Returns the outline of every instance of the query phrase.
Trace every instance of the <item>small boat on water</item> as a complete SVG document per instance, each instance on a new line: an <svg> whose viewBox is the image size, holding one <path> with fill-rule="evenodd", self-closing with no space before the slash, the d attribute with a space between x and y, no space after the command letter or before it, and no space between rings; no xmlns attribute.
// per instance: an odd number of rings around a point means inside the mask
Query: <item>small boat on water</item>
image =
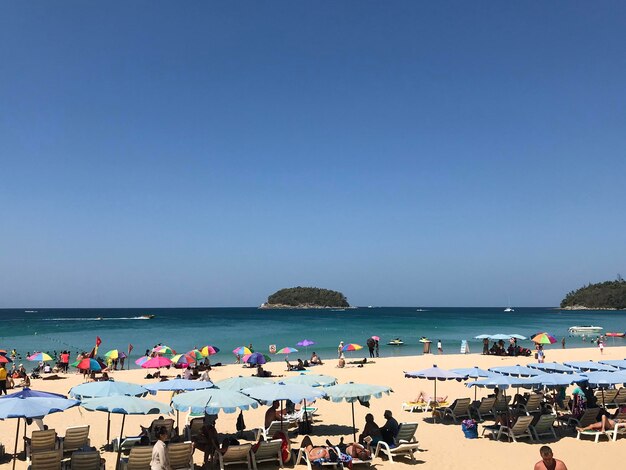
<svg viewBox="0 0 626 470"><path fill-rule="evenodd" d="M396 338L386 343L389 345L395 346L399 346L404 345L404 343L400 338Z"/></svg>
<svg viewBox="0 0 626 470"><path fill-rule="evenodd" d="M569 328L568 330L570 334L592 334L601 333L603 329L603 327L588 325L585 325L581 326L574 326Z"/></svg>
<svg viewBox="0 0 626 470"><path fill-rule="evenodd" d="M152 314L148 314L146 315L142 315L137 318L144 320L149 320L155 318L156 315Z"/></svg>
<svg viewBox="0 0 626 470"><path fill-rule="evenodd" d="M504 312L513 312L515 311L512 307L508 307L504 309Z"/></svg>
<svg viewBox="0 0 626 470"><path fill-rule="evenodd" d="M611 337L619 337L624 338L626 335L626 333L614 332L608 332L604 334L606 335L604 336Z"/></svg>

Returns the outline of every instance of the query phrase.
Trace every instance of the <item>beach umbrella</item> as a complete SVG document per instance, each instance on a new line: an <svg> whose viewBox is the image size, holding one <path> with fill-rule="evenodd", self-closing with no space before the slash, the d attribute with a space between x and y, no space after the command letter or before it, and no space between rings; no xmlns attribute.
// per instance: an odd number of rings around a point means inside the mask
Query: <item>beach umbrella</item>
<svg viewBox="0 0 626 470"><path fill-rule="evenodd" d="M577 374L558 374L542 373L531 378L535 381L539 381L540 385L546 388L555 388L561 386L566 386L570 385L574 383L584 382L586 380L585 376Z"/></svg>
<svg viewBox="0 0 626 470"><path fill-rule="evenodd" d="M121 446L126 415L139 415L166 414L171 412L171 407L163 403L132 396L108 396L103 397L87 399L81 402L81 407L91 411L100 411L122 415L122 421L120 431L118 449L115 468L119 465L122 446Z"/></svg>
<svg viewBox="0 0 626 470"><path fill-rule="evenodd" d="M53 359L47 354L42 352L38 352L38 353L31 354L33 355L27 357L27 360L32 361L50 361Z"/></svg>
<svg viewBox="0 0 626 470"><path fill-rule="evenodd" d="M244 346L241 346L236 348L231 352L236 355L240 355L242 356L248 354L252 354L252 352L249 348Z"/></svg>
<svg viewBox="0 0 626 470"><path fill-rule="evenodd" d="M316 344L314 341L306 339L305 339L295 344L298 346L307 347Z"/></svg>
<svg viewBox="0 0 626 470"><path fill-rule="evenodd" d="M240 392L262 402L269 405L275 401L289 400L295 403L299 403L304 400L309 401L314 401L318 398L325 397L326 393L323 390L309 386L281 382L257 386L244 389Z"/></svg>
<svg viewBox="0 0 626 470"><path fill-rule="evenodd" d="M524 378L495 374L491 376L474 382L467 383L466 387L477 387L493 389L496 388L505 390L511 387L516 387L531 388L542 385L535 379L536 376Z"/></svg>
<svg viewBox="0 0 626 470"><path fill-rule="evenodd" d="M340 384L327 387L324 390L331 401L336 403L344 401L351 403L352 411L353 438L356 443L356 431L354 407L354 401L365 403L369 402L371 398L381 398L383 394L388 394L392 392L391 387L376 385L347 382L349 383Z"/></svg>
<svg viewBox="0 0 626 470"><path fill-rule="evenodd" d="M120 357L119 350L115 349L107 352L106 352L104 356L105 358L114 360L119 358Z"/></svg>
<svg viewBox="0 0 626 470"><path fill-rule="evenodd" d="M175 355L176 351L168 346L164 345L160 345L155 347L152 351L157 354L168 355Z"/></svg>
<svg viewBox="0 0 626 470"><path fill-rule="evenodd" d="M238 392L246 388L254 387L260 385L264 384L268 384L275 383L270 378L266 378L251 376L239 376L237 377L233 377L222 380L215 383L218 388L224 390L236 391Z"/></svg>
<svg viewBox="0 0 626 470"><path fill-rule="evenodd" d="M81 370L100 371L107 366L97 360L92 358L85 358L78 362L75 367Z"/></svg>
<svg viewBox="0 0 626 470"><path fill-rule="evenodd" d="M213 383L209 381L201 381L176 378L176 379L159 382L154 384L146 385L145 387L153 396L159 391L170 391L176 393L205 389L213 387ZM179 410L176 411L177 429L179 426Z"/></svg>
<svg viewBox="0 0 626 470"><path fill-rule="evenodd" d="M471 368L459 368L451 369L450 371L460 375L465 375L469 378L477 379L491 376L493 373L487 370L482 369L475 366ZM477 396L477 388L475 388L475 401Z"/></svg>
<svg viewBox="0 0 626 470"><path fill-rule="evenodd" d="M300 373L300 374L286 378L281 381L287 384L296 384L308 386L313 387L324 387L334 385L337 383L337 379L331 376L320 374L310 374Z"/></svg>
<svg viewBox="0 0 626 470"><path fill-rule="evenodd" d="M196 349L192 349L194 350L189 351L184 355L186 355L194 359L194 361L198 362L203 360L208 354L206 355L202 354L201 350Z"/></svg>
<svg viewBox="0 0 626 470"><path fill-rule="evenodd" d="M255 352L257 353L252 353L244 355L242 359L243 359L243 362L253 365L261 365L266 363L270 361L271 359L270 357L261 353Z"/></svg>
<svg viewBox="0 0 626 470"><path fill-rule="evenodd" d="M564 364L573 368L584 372L589 371L605 371L609 372L618 370L617 368L612 366L592 361L573 361L569 362L565 362Z"/></svg>
<svg viewBox="0 0 626 470"><path fill-rule="evenodd" d="M0 397L0 419L13 419L17 418L17 423L15 439L15 444L13 456L13 470L15 469L15 461L17 454L17 448L19 437L20 419L35 418L40 418L50 414L63 411L67 409L78 405L79 401L68 398L60 394L36 391L25 386L21 391Z"/></svg>
<svg viewBox="0 0 626 470"><path fill-rule="evenodd" d="M349 343L342 347L342 351L346 352L347 351L355 351L359 350L363 348L362 346L354 343Z"/></svg>
<svg viewBox="0 0 626 470"><path fill-rule="evenodd" d="M142 356L136 360L135 361L136 364L140 366L152 358L149 356Z"/></svg>
<svg viewBox="0 0 626 470"><path fill-rule="evenodd" d="M607 365L621 369L626 369L626 360L606 360L602 361L597 361L602 364Z"/></svg>
<svg viewBox="0 0 626 470"><path fill-rule="evenodd" d="M380 341L380 337L375 335L374 335L370 337L376 341Z"/></svg>
<svg viewBox="0 0 626 470"><path fill-rule="evenodd" d="M594 371L592 372L586 372L582 374L586 379L590 387L600 389L602 394L602 400L603 408L605 407L604 398L604 390L615 385L622 385L626 384L626 373L622 371L613 372L605 371Z"/></svg>
<svg viewBox="0 0 626 470"><path fill-rule="evenodd" d="M173 364L180 365L184 367L188 367L191 364L193 364L197 361L192 356L185 354L179 354L172 356L171 361Z"/></svg>
<svg viewBox="0 0 626 470"><path fill-rule="evenodd" d="M531 363L527 365L528 367L542 371L550 372L565 373L574 373L576 370L572 368L556 362L547 362L545 363Z"/></svg>
<svg viewBox="0 0 626 470"><path fill-rule="evenodd" d="M205 346L201 349L201 354L205 357L217 354L220 350L220 349L214 346L209 345Z"/></svg>
<svg viewBox="0 0 626 470"><path fill-rule="evenodd" d="M437 394L436 389L437 381L455 380L460 381L465 380L469 377L465 375L458 374L448 370L440 368L435 365L432 366L434 367L416 371L404 372L405 377L412 378L426 379L434 381L434 396L436 402L437 400Z"/></svg>
<svg viewBox="0 0 626 470"><path fill-rule="evenodd" d="M489 369L489 371L499 373L499 374L510 375L520 377L531 376L535 376L541 374L537 370L527 367L519 365L509 366L494 367Z"/></svg>
<svg viewBox="0 0 626 470"><path fill-rule="evenodd" d="M170 366L173 364L171 360L165 357L161 356L156 356L141 364L141 368L160 368Z"/></svg>
<svg viewBox="0 0 626 470"><path fill-rule="evenodd" d="M511 334L507 336L511 337L509 338L514 338L520 340L525 340L528 338L522 335L516 334Z"/></svg>
<svg viewBox="0 0 626 470"><path fill-rule="evenodd" d="M12 360L8 358L4 355L0 355L0 363L8 363L13 362Z"/></svg>
<svg viewBox="0 0 626 470"><path fill-rule="evenodd" d="M128 396L143 397L148 393L148 389L136 384L120 381L115 381L109 380L107 381L90 382L81 384L71 388L69 392L70 396L81 400L91 398L95 398L115 396ZM107 444L109 444L110 438L110 412L107 417Z"/></svg>
<svg viewBox="0 0 626 470"><path fill-rule="evenodd" d="M276 350L276 354L284 354L288 355L291 353L299 352L298 351L298 350L294 348L288 347L284 347L277 351Z"/></svg>
<svg viewBox="0 0 626 470"><path fill-rule="evenodd" d="M491 338L492 335L486 334L480 334L480 335L473 337L476 339L487 339Z"/></svg>
<svg viewBox="0 0 626 470"><path fill-rule="evenodd" d="M536 343L539 344L553 344L557 342L557 339L553 336L546 332L542 332L537 334L533 336L531 340Z"/></svg>
<svg viewBox="0 0 626 470"><path fill-rule="evenodd" d="M490 336L490 339L495 340L508 340L512 337L510 335L506 334L495 334Z"/></svg>
<svg viewBox="0 0 626 470"><path fill-rule="evenodd" d="M238 409L245 411L251 408L258 408L258 402L247 396L237 391L214 388L209 389L199 390L179 394L172 399L172 406L179 411L190 411L195 414L217 414L221 411L228 413L235 413Z"/></svg>

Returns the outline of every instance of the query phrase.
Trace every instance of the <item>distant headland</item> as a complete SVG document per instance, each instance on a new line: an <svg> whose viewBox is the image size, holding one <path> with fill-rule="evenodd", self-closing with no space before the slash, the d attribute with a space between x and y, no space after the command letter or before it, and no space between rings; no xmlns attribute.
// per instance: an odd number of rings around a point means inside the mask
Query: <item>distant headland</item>
<svg viewBox="0 0 626 470"><path fill-rule="evenodd" d="M565 296L560 305L562 309L573 310L615 310L626 309L626 282L619 275L617 280L587 285L569 293Z"/></svg>
<svg viewBox="0 0 626 470"><path fill-rule="evenodd" d="M299 308L303 309L326 308L351 308L345 296L340 292L332 290L312 287L299 287L286 288L279 290L268 297L267 302L262 304L260 308L268 309L285 308Z"/></svg>

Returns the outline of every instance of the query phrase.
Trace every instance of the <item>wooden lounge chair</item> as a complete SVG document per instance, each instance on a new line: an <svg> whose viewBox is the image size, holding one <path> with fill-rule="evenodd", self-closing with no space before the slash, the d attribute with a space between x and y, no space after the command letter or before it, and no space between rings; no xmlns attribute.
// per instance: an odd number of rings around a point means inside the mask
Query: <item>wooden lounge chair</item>
<svg viewBox="0 0 626 470"><path fill-rule="evenodd" d="M570 415L567 420L567 425L572 428L581 427L585 427L596 422L597 422L597 416L600 408L590 408L585 410L585 411L581 417L577 419Z"/></svg>
<svg viewBox="0 0 626 470"><path fill-rule="evenodd" d="M64 437L60 438L60 446L64 455L69 454L77 450L90 445L89 433L90 429L89 425L85 425L81 426L67 427Z"/></svg>
<svg viewBox="0 0 626 470"><path fill-rule="evenodd" d="M503 435L507 436L509 441L517 442L517 439L528 437L531 441L535 441L529 428L533 420L533 416L519 416L513 426L501 426L496 437L496 440L500 440Z"/></svg>
<svg viewBox="0 0 626 470"><path fill-rule="evenodd" d="M252 470L251 465L251 444L244 444L240 445L233 445L229 446L223 455L219 450L215 452L215 455L213 461L219 461L220 470L224 470L227 465L242 464L247 464L248 470Z"/></svg>
<svg viewBox="0 0 626 470"><path fill-rule="evenodd" d="M257 441L263 438L263 440L270 440L277 432L281 431L287 434L291 424L290 420L285 420L281 421L273 421L267 429L261 428L256 429L256 436L255 438Z"/></svg>
<svg viewBox="0 0 626 470"><path fill-rule="evenodd" d="M599 405L604 404L605 407L609 407L611 406L616 407L617 405L613 403L615 399L618 394L619 390L615 389L608 389L603 391L599 390L595 392L595 396ZM602 398L604 393L604 399Z"/></svg>
<svg viewBox="0 0 626 470"><path fill-rule="evenodd" d="M277 461L280 468L283 468L282 453L282 439L276 439L274 440L260 442L256 450L252 452L252 463L254 470L257 470L257 464L267 462Z"/></svg>
<svg viewBox="0 0 626 470"><path fill-rule="evenodd" d="M185 426L184 431L184 436L187 441L195 441L201 434L202 429L204 424L204 420L203 416L198 418L194 418Z"/></svg>
<svg viewBox="0 0 626 470"><path fill-rule="evenodd" d="M150 464L152 457L152 446L136 446L131 449L129 456L128 461L122 464L122 469L129 470L150 470Z"/></svg>
<svg viewBox="0 0 626 470"><path fill-rule="evenodd" d="M612 400L612 405L618 407L622 405L626 404L626 387L621 387L618 391L613 401Z"/></svg>
<svg viewBox="0 0 626 470"><path fill-rule="evenodd" d="M26 458L28 462L32 455L38 453L52 451L59 448L58 444L57 433L53 428L48 430L43 430L33 431L31 437L30 441L26 441Z"/></svg>
<svg viewBox="0 0 626 470"><path fill-rule="evenodd" d="M158 440L158 436L156 436L156 430L160 427L165 427L168 433L168 438L167 442L173 437L174 431L173 432L174 426L174 419L167 418L165 419L157 419L153 420L149 428L149 433L150 443L153 444Z"/></svg>
<svg viewBox="0 0 626 470"><path fill-rule="evenodd" d="M69 470L105 470L106 460L100 457L100 452L96 451L89 451L85 452L79 451L81 452L74 452L71 457L69 464Z"/></svg>
<svg viewBox="0 0 626 470"><path fill-rule="evenodd" d="M545 414L540 416L536 424L530 426L530 430L534 433L536 439L539 441L541 436L552 436L556 441L557 437L556 432L554 427L554 423L556 419L556 416L552 414Z"/></svg>
<svg viewBox="0 0 626 470"><path fill-rule="evenodd" d="M39 451L32 454L30 463L29 470L61 470L61 466L62 454L60 448L55 450L45 451Z"/></svg>
<svg viewBox="0 0 626 470"><path fill-rule="evenodd" d="M420 451L415 435L419 423L401 423L399 427L398 434L395 439L395 445L391 446L383 441L379 441L374 452L374 458L381 452L389 457L389 462L393 464L393 456L409 456L412 462L416 461L414 454L416 451Z"/></svg>
<svg viewBox="0 0 626 470"><path fill-rule="evenodd" d="M191 441L175 443L170 443L167 448L170 464L172 470L194 470L193 458L192 455L193 451Z"/></svg>
<svg viewBox="0 0 626 470"><path fill-rule="evenodd" d="M448 416L452 417L455 423L461 418L470 418L470 410L471 398L461 398L455 400L451 406L443 409L442 412L442 418L444 419Z"/></svg>
<svg viewBox="0 0 626 470"><path fill-rule="evenodd" d="M524 411L528 415L535 413L542 413L543 394L531 394L528 398L526 404L517 404L517 410Z"/></svg>
<svg viewBox="0 0 626 470"><path fill-rule="evenodd" d="M478 420L483 421L485 417L490 416L494 417L494 409L496 401L496 397L485 397L473 407L469 410L474 413L478 418Z"/></svg>

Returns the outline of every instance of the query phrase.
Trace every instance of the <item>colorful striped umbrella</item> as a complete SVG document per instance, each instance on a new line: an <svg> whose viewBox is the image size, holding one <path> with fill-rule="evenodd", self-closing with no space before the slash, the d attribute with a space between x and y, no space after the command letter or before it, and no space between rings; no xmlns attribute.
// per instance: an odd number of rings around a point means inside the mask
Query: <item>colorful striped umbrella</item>
<svg viewBox="0 0 626 470"><path fill-rule="evenodd" d="M342 351L355 351L359 350L363 348L362 346L354 343L349 343L351 344L346 344L342 349Z"/></svg>
<svg viewBox="0 0 626 470"><path fill-rule="evenodd" d="M297 343L297 346L301 346L306 347L316 344L314 341L306 339L303 340Z"/></svg>
<svg viewBox="0 0 626 470"><path fill-rule="evenodd" d="M197 349L194 349L184 354L191 357L196 361L201 361L207 356L203 355L201 351Z"/></svg>
<svg viewBox="0 0 626 470"><path fill-rule="evenodd" d="M187 354L176 354L178 355L174 355L171 359L171 362L178 365L187 366L196 362L196 360L191 356Z"/></svg>
<svg viewBox="0 0 626 470"><path fill-rule="evenodd" d="M288 347L284 347L276 352L276 354L287 354L287 355L291 353L298 352L298 350L294 348Z"/></svg>
<svg viewBox="0 0 626 470"><path fill-rule="evenodd" d="M553 336L546 332L542 332L544 333L539 333L532 337L532 341L538 344L553 344L557 342L557 339Z"/></svg>
<svg viewBox="0 0 626 470"><path fill-rule="evenodd" d="M5 356L4 355L0 355L0 363L9 363L13 361L11 360Z"/></svg>
<svg viewBox="0 0 626 470"><path fill-rule="evenodd" d="M28 357L26 358L30 361L51 361L52 359L48 354L41 352L37 352L39 353L35 353Z"/></svg>
<svg viewBox="0 0 626 470"><path fill-rule="evenodd" d="M205 346L201 349L201 354L205 357L217 354L220 350L220 349L214 346L209 345Z"/></svg>
<svg viewBox="0 0 626 470"><path fill-rule="evenodd" d="M113 359L113 360L121 358L126 358L127 356L128 355L124 352L116 349L108 351L105 355L105 358L109 359Z"/></svg>
<svg viewBox="0 0 626 470"><path fill-rule="evenodd" d="M78 362L76 366L78 369L83 370L100 371L107 366L102 364L95 359L91 358L85 358Z"/></svg>
<svg viewBox="0 0 626 470"><path fill-rule="evenodd" d="M135 361L136 364L140 366L144 364L146 362L152 358L148 356L143 356L139 358Z"/></svg>
<svg viewBox="0 0 626 470"><path fill-rule="evenodd" d="M141 364L141 368L158 368L170 366L173 364L171 360L165 357L161 356L156 356Z"/></svg>
<svg viewBox="0 0 626 470"><path fill-rule="evenodd" d="M239 346L241 347L238 347L233 350L233 354L237 355L241 355L252 354L252 351L248 348L244 346Z"/></svg>
<svg viewBox="0 0 626 470"><path fill-rule="evenodd" d="M247 354L242 357L242 358L245 363L256 365L264 364L271 361L271 358L268 356L257 352L255 353Z"/></svg>
<svg viewBox="0 0 626 470"><path fill-rule="evenodd" d="M175 355L176 351L168 346L164 345L161 345L154 348L153 347L153 352L157 353L158 354L171 355Z"/></svg>

